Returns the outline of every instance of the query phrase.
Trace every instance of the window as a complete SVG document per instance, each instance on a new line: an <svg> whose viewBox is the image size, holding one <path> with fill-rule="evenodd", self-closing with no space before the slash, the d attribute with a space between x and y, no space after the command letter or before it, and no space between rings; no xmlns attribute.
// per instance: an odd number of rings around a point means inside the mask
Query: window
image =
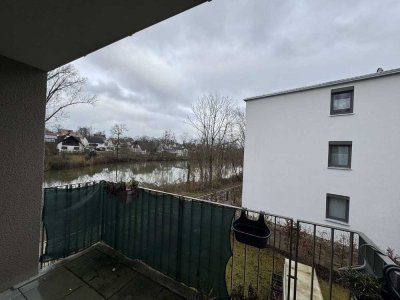
<svg viewBox="0 0 400 300"><path fill-rule="evenodd" d="M75 152L77 150L79 150L79 147L74 147Z"/></svg>
<svg viewBox="0 0 400 300"><path fill-rule="evenodd" d="M346 168L350 169L351 167L352 142L345 142L342 141L338 142L329 142L329 148L328 167L335 167Z"/></svg>
<svg viewBox="0 0 400 300"><path fill-rule="evenodd" d="M67 147L66 146L62 146L62 150L67 150Z"/></svg>
<svg viewBox="0 0 400 300"><path fill-rule="evenodd" d="M331 93L331 104L330 113L331 115L342 114L346 114L353 113L354 91L354 87L346 87L348 88L336 89L332 90Z"/></svg>
<svg viewBox="0 0 400 300"><path fill-rule="evenodd" d="M337 195L331 194L327 194L326 199L326 218L348 223L349 221L349 202L350 198L346 196Z"/></svg>

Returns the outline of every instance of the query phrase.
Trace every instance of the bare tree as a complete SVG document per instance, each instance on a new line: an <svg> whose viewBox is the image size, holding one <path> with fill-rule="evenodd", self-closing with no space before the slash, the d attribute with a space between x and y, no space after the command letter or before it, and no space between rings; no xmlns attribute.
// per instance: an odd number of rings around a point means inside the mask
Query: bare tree
<svg viewBox="0 0 400 300"><path fill-rule="evenodd" d="M215 94L201 96L198 100L192 107L192 113L187 117L188 122L195 130L198 136L200 142L203 154L206 160L206 164L208 167L208 181L212 183L214 171L214 165L217 151L223 148L228 136L231 135L235 121L234 107L232 99L228 97Z"/></svg>
<svg viewBox="0 0 400 300"><path fill-rule="evenodd" d="M163 147L164 146L171 146L175 144L176 144L176 140L175 135L171 130L165 130L162 137L161 136L160 141Z"/></svg>
<svg viewBox="0 0 400 300"><path fill-rule="evenodd" d="M245 141L245 122L246 124L245 112L243 108L236 106L233 112L234 114L234 123L232 132L229 135L225 144L225 148L223 149L224 159L223 163L225 164L229 163L232 169L238 180L242 180L243 161Z"/></svg>
<svg viewBox="0 0 400 300"><path fill-rule="evenodd" d="M86 138L91 136L93 131L92 127L90 126L82 126L84 127L79 127L76 132L80 134L81 136Z"/></svg>
<svg viewBox="0 0 400 300"><path fill-rule="evenodd" d="M190 143L192 139L192 137L188 134L190 133L185 132L181 134L180 139L181 140L183 145L185 146L185 145Z"/></svg>
<svg viewBox="0 0 400 300"><path fill-rule="evenodd" d="M119 156L120 141L120 137L123 133L128 131L126 124L114 124L114 125L111 129L111 134L115 137L117 137L117 153L116 151L117 155L117 160Z"/></svg>
<svg viewBox="0 0 400 300"><path fill-rule="evenodd" d="M48 72L47 77L46 115L45 122L66 116L66 108L79 104L94 104L96 101L96 95L88 94L84 92L84 87L86 83L86 78L80 76L79 72L74 68L71 63Z"/></svg>
<svg viewBox="0 0 400 300"><path fill-rule="evenodd" d="M245 141L245 133L246 117L244 109L237 107L234 112L236 119L236 128L237 134L236 132L237 140L238 144L240 148L244 149Z"/></svg>

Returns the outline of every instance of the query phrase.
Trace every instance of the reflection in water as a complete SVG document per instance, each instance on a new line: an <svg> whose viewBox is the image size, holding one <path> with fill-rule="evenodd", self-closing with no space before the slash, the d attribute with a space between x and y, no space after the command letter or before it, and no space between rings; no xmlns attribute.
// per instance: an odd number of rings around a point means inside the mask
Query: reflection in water
<svg viewBox="0 0 400 300"><path fill-rule="evenodd" d="M44 187L50 187L55 186L104 180L109 181L129 181L134 178L136 181L142 182L160 184L185 182L187 175L187 161L180 161L168 162L164 161L162 162L141 162L117 164L105 165L96 165L89 167L62 170L58 171L47 171L44 175Z"/></svg>
<svg viewBox="0 0 400 300"><path fill-rule="evenodd" d="M153 162L142 162L102 165L96 165L89 167L62 170L58 171L46 171L44 174L44 187L51 187L70 184L82 183L101 180L118 182L123 181L127 182L134 179L142 183L148 183L160 185L165 184L186 182L188 173L188 161L177 161L167 162L169 161ZM190 170L191 174L189 179L197 181L199 176L198 168L191 164ZM225 167L223 171L222 177L226 178L235 174L231 167Z"/></svg>

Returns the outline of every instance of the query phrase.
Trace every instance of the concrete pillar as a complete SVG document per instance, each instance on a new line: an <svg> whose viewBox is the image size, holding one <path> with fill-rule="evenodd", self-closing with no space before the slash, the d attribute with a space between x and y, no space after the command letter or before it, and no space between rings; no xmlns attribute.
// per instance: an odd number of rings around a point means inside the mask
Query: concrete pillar
<svg viewBox="0 0 400 300"><path fill-rule="evenodd" d="M44 142L44 128L46 85L46 73L34 68L0 56L0 179L0 292L36 274L38 270L40 219L42 200L43 164Z"/></svg>

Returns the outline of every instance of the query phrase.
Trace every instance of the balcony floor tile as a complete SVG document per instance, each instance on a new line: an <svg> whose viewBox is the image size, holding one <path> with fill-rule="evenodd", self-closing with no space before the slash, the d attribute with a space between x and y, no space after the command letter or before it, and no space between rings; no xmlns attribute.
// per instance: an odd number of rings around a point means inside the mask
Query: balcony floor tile
<svg viewBox="0 0 400 300"><path fill-rule="evenodd" d="M109 298L126 285L137 273L122 263L117 257L113 257L95 249L87 253L65 265L65 267L78 277L84 281L99 293L106 298Z"/></svg>
<svg viewBox="0 0 400 300"><path fill-rule="evenodd" d="M58 299L78 300L117 299L159 299L170 300L193 299L194 290L187 287L137 261L128 259L108 246L98 244L77 255L61 261L46 271L36 279L22 285L17 289L10 290L0 294L0 300L7 299L49 300Z"/></svg>
<svg viewBox="0 0 400 300"><path fill-rule="evenodd" d="M20 288L21 293L28 299L36 300L45 299L61 299L67 296L73 292L77 289L85 285L85 283L78 278L73 274L64 268L60 267L50 272L27 284Z"/></svg>

